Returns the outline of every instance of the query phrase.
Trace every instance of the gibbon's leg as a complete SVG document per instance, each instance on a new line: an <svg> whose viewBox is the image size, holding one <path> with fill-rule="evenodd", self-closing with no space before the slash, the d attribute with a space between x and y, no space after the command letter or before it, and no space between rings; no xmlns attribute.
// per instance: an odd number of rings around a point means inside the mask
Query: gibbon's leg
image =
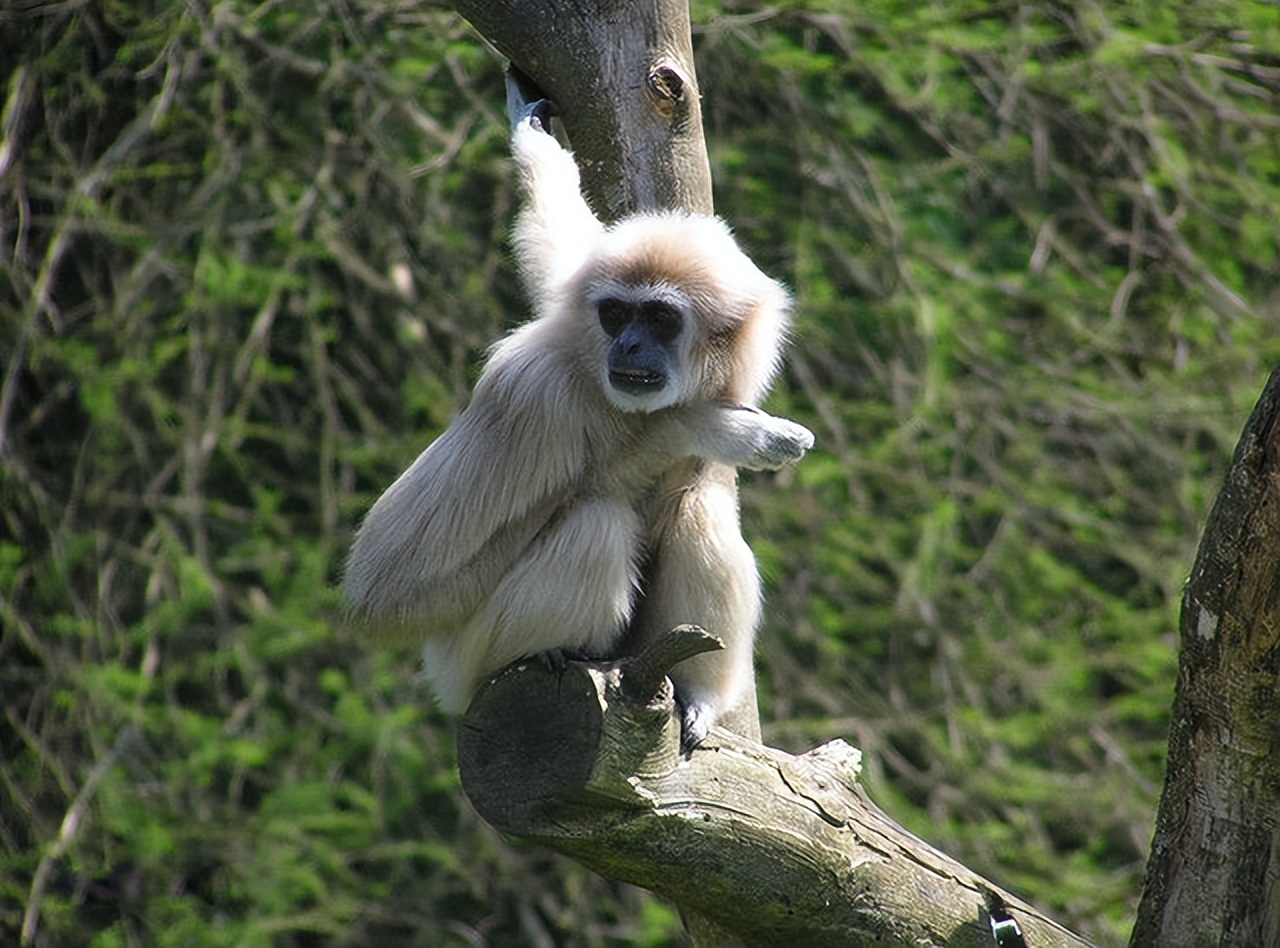
<svg viewBox="0 0 1280 948"><path fill-rule="evenodd" d="M735 471L721 464L706 464L688 489L670 497L671 508L664 512L636 622L640 642L646 642L683 623L695 623L724 642L725 650L701 654L678 664L670 673L682 715L682 743L686 749L693 749L725 713L735 709L740 701L752 697L754 636L761 616L761 589L754 556L740 532Z"/></svg>
<svg viewBox="0 0 1280 948"><path fill-rule="evenodd" d="M559 649L596 657L611 656L628 625L638 584L639 518L630 506L602 498L578 500L549 525L501 581L484 607L457 633L429 638L423 646L423 672L444 711L463 711L482 680L518 658Z"/></svg>

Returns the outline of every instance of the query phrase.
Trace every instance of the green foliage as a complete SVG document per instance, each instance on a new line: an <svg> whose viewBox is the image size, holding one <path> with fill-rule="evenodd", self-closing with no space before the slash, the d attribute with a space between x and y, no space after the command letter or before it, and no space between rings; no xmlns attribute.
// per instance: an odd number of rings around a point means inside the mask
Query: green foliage
<svg viewBox="0 0 1280 948"><path fill-rule="evenodd" d="M786 410L813 425L827 458L809 456L782 492L748 491L752 532L770 537L771 621L762 646L773 739L796 747L852 730L868 753L872 793L913 828L1105 944L1120 941L1130 925L1148 844L1175 674L1177 602L1203 519L1241 424L1280 350L1276 302L1276 23L1256 4L1248 16L1213 4L1096 6L878 3L819 8L799 3L705 28L699 59L721 207L773 272L789 273L798 293L799 331Z"/></svg>
<svg viewBox="0 0 1280 948"><path fill-rule="evenodd" d="M674 945L680 926L669 907L546 854L498 841L461 797L448 722L424 707L408 652L374 652L344 632L333 582L359 514L462 404L484 347L525 310L503 249L515 201L506 163L499 62L443 7L395 0L309 5L105 0L0 16L0 706L0 941L53 946ZM864 746L872 794L899 820L1103 944L1122 940L1135 905L1162 768L1180 587L1238 429L1280 349L1275 238L1277 25L1267 5L883 3L695 4L700 77L722 211L764 267L795 288L798 318L790 367L772 407L815 428L820 448L791 473L745 480L745 521L770 586L760 668L769 740L799 749L840 734Z"/></svg>

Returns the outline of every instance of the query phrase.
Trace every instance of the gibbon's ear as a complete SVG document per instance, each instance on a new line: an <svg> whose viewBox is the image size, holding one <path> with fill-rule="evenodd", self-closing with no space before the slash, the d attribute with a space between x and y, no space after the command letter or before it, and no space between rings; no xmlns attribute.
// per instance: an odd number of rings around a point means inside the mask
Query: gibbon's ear
<svg viewBox="0 0 1280 948"><path fill-rule="evenodd" d="M725 397L744 404L758 405L768 391L781 365L781 356L790 324L792 309L792 297L781 285L758 271L757 292L751 312L742 324L737 344L733 347L732 366L729 373L730 381Z"/></svg>

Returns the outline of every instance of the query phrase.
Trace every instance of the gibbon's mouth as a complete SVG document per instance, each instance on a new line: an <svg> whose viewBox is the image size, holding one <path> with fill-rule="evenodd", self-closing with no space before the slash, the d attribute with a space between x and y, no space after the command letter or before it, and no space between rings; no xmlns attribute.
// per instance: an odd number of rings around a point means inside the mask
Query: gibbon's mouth
<svg viewBox="0 0 1280 948"><path fill-rule="evenodd" d="M609 382L614 389L629 394L645 394L661 389L665 383L665 377L659 372L641 369L609 369Z"/></svg>

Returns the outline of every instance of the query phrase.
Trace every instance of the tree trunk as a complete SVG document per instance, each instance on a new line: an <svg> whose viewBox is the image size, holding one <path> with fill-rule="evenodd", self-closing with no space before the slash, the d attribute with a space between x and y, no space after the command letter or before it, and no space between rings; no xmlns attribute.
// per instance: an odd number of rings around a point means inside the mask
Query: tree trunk
<svg viewBox="0 0 1280 948"><path fill-rule="evenodd" d="M687 0L596 0L584 4L558 0L455 0L455 7L488 40L541 87L556 104L582 173L585 194L598 216L609 222L637 210L680 208L699 213L712 213L712 192L693 57Z"/></svg>
<svg viewBox="0 0 1280 948"><path fill-rule="evenodd" d="M1177 690L1173 709L1166 776L1143 893L1131 942L1132 946L1280 946L1280 367L1272 375L1240 439L1223 488L1211 512L1183 600L1180 627L1181 644Z"/></svg>

